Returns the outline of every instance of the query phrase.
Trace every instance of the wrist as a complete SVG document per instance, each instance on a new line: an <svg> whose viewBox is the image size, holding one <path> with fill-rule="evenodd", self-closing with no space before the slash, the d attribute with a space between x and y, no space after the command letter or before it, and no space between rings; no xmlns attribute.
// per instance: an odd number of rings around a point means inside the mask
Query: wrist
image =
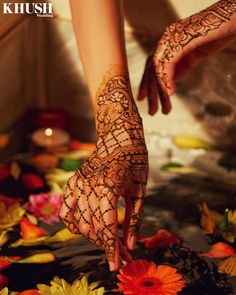
<svg viewBox="0 0 236 295"><path fill-rule="evenodd" d="M127 75L123 73L121 74L116 73L111 75L103 82L98 91L96 97L96 125L97 133L98 137L103 137L107 135L112 132L116 133L120 130L129 130L133 128L138 128L142 127L142 121L137 108L134 101L131 90L130 83Z"/></svg>

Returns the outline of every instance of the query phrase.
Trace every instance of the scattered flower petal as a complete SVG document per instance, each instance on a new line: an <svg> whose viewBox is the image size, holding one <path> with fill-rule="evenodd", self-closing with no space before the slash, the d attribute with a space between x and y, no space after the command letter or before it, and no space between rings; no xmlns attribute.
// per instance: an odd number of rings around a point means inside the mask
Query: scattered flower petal
<svg viewBox="0 0 236 295"><path fill-rule="evenodd" d="M235 252L234 248L233 248L229 245L223 242L217 242L219 243L215 243L208 252L201 254L201 256L205 256L211 258L220 258L232 256Z"/></svg>
<svg viewBox="0 0 236 295"><path fill-rule="evenodd" d="M7 145L9 141L9 136L6 134L0 134L0 149L4 149Z"/></svg>
<svg viewBox="0 0 236 295"><path fill-rule="evenodd" d="M185 287L186 283L182 278L182 275L177 273L177 270L173 267L162 265L157 266L153 262L149 262L143 259L139 260L134 260L123 268L117 276L120 281L118 284L119 290L128 295L138 295L154 294L169 295L175 295Z"/></svg>
<svg viewBox="0 0 236 295"><path fill-rule="evenodd" d="M9 177L10 175L10 166L6 164L0 164L0 181L2 181Z"/></svg>
<svg viewBox="0 0 236 295"><path fill-rule="evenodd" d="M16 260L18 260L22 257L18 256L9 256L11 257L0 256L0 271L1 271L5 269L11 265L13 263L9 261L8 258Z"/></svg>
<svg viewBox="0 0 236 295"><path fill-rule="evenodd" d="M43 229L37 226L32 223L27 219L26 218L22 218L20 222L20 226L22 238L25 240L29 240L37 238L43 236L47 235L47 232Z"/></svg>
<svg viewBox="0 0 236 295"><path fill-rule="evenodd" d="M4 258L10 262L12 263L29 264L41 264L50 263L54 261L55 261L55 257L53 254L49 253L38 253L40 254L35 254L24 258L18 259L14 259L11 257L9 257L5 256Z"/></svg>
<svg viewBox="0 0 236 295"><path fill-rule="evenodd" d="M144 244L145 248L150 249L160 248L167 247L171 245L179 244L180 242L180 241L175 235L168 231L163 229L159 229L154 235L147 237L141 237L137 239L142 242Z"/></svg>
<svg viewBox="0 0 236 295"><path fill-rule="evenodd" d="M30 212L34 214L34 216L43 221L49 224L51 224L54 222L59 222L59 217L58 215L60 208L62 202L63 196L58 194L54 192L50 193L42 193L35 195L30 195L29 198L29 203L27 207L27 208Z"/></svg>
<svg viewBox="0 0 236 295"><path fill-rule="evenodd" d="M54 243L59 242L64 242L80 238L82 237L82 235L70 233L72 232L67 228L64 228L58 231L53 235L51 237L47 237L47 239L43 242L46 244Z"/></svg>
<svg viewBox="0 0 236 295"><path fill-rule="evenodd" d="M204 202L201 208L202 217L201 218L201 225L204 231L210 234L212 234L215 232L216 224L218 224L223 217L224 216L215 211L209 209L206 203Z"/></svg>
<svg viewBox="0 0 236 295"><path fill-rule="evenodd" d="M24 173L21 177L21 181L24 187L30 191L39 190L37 189L42 189L44 187L44 183L42 179L39 175L32 173Z"/></svg>
<svg viewBox="0 0 236 295"><path fill-rule="evenodd" d="M4 203L4 204L6 207L7 208L16 204L18 204L22 202L24 200L21 198L13 198L6 196L2 194L0 194L0 202Z"/></svg>
<svg viewBox="0 0 236 295"><path fill-rule="evenodd" d="M183 148L195 148L208 149L212 149L212 145L207 142L195 136L191 135L179 135L174 138L174 140L175 144L180 147Z"/></svg>
<svg viewBox="0 0 236 295"><path fill-rule="evenodd" d="M17 162L13 162L11 165L10 170L10 172L12 176L15 180L18 180L21 173L21 169L18 163Z"/></svg>
<svg viewBox="0 0 236 295"><path fill-rule="evenodd" d="M26 290L19 293L17 294L20 295L40 295L40 294L37 290L31 289L33 290Z"/></svg>
<svg viewBox="0 0 236 295"><path fill-rule="evenodd" d="M57 167L59 163L59 159L55 155L47 154L38 154L33 158L32 163L37 169L39 172L46 173L50 171L52 169Z"/></svg>
<svg viewBox="0 0 236 295"><path fill-rule="evenodd" d="M44 242L47 238L47 236L40 236L42 237L27 240L21 239L19 239L11 244L10 247L11 248L16 248L21 246L21 247L23 246L28 247L33 246L42 245L46 244Z"/></svg>
<svg viewBox="0 0 236 295"><path fill-rule="evenodd" d="M0 273L0 290L1 290L7 286L9 281L7 277Z"/></svg>
<svg viewBox="0 0 236 295"><path fill-rule="evenodd" d="M77 140L73 139L75 140L71 140L69 144L69 148L71 151L82 150L88 151L92 153L95 149L96 145L93 143L87 143L81 142Z"/></svg>
<svg viewBox="0 0 236 295"><path fill-rule="evenodd" d="M78 234L74 234L69 231L68 228L63 228L51 236L42 236L38 238L28 240L20 239L10 245L11 248L16 248L20 246L24 246L28 247L29 246L44 245L48 245L53 243L64 242L65 242L76 239L83 238L83 236Z"/></svg>

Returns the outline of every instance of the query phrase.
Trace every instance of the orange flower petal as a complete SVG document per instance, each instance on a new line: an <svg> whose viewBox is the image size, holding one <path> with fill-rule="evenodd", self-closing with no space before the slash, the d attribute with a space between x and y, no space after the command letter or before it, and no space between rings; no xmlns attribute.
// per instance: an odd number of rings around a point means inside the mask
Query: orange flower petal
<svg viewBox="0 0 236 295"><path fill-rule="evenodd" d="M37 226L32 223L27 219L26 218L22 218L20 222L20 226L22 238L26 240L34 239L38 237L47 235L47 232L43 229Z"/></svg>
<svg viewBox="0 0 236 295"><path fill-rule="evenodd" d="M17 294L20 295L40 295L40 293L35 289L31 289L33 290L26 290L19 293Z"/></svg>
<svg viewBox="0 0 236 295"><path fill-rule="evenodd" d="M178 244L180 243L180 241L175 235L168 231L163 229L159 229L154 235L147 237L139 237L138 240L142 242L147 249L153 249L158 247L162 248L163 247L167 247L171 245Z"/></svg>
<svg viewBox="0 0 236 295"><path fill-rule="evenodd" d="M227 243L221 242L217 242L219 243L215 243L208 252L201 254L201 256L204 256L212 258L219 258L232 256L235 252L234 248L233 248L229 245Z"/></svg>

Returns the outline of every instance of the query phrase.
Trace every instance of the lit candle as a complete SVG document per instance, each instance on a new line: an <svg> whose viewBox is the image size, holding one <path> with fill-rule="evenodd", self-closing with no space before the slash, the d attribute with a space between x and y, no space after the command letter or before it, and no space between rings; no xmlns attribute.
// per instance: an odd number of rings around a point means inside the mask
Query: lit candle
<svg viewBox="0 0 236 295"><path fill-rule="evenodd" d="M69 134L65 131L61 129L55 128L42 128L34 131L32 135L32 141L37 145L43 147L52 147L63 146L69 143L70 139L70 138Z"/></svg>

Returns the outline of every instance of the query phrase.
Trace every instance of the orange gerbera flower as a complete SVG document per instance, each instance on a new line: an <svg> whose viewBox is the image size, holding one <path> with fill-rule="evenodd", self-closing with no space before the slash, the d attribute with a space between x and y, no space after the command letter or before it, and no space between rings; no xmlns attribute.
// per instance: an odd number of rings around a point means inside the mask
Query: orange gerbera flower
<svg viewBox="0 0 236 295"><path fill-rule="evenodd" d="M185 287L186 282L182 279L182 275L177 273L177 269L169 266L162 265L156 266L153 262L149 262L144 259L134 260L123 268L118 275L118 279L121 281L118 283L119 291L122 291L124 294L129 295L175 295Z"/></svg>

